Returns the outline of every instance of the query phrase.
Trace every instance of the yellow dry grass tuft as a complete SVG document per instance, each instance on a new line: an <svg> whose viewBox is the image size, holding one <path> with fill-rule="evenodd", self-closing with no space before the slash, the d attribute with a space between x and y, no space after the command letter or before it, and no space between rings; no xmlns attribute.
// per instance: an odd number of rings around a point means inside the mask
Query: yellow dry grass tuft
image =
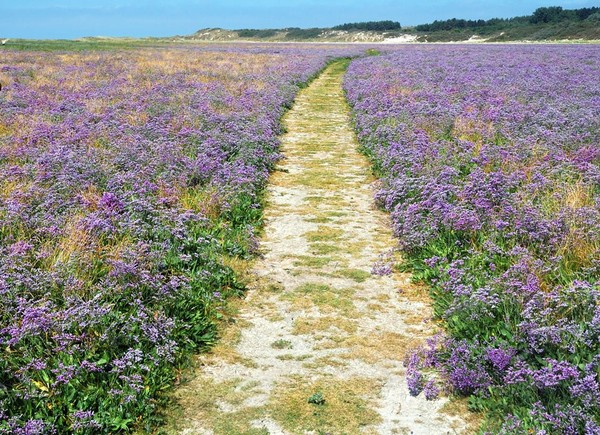
<svg viewBox="0 0 600 435"><path fill-rule="evenodd" d="M582 268L590 265L600 257L600 242L596 239L587 237L580 229L586 226L579 223L578 210L595 206L593 187L579 180L571 183L556 185L553 191L544 198L544 209L550 218L566 211L570 218L566 221L569 228L557 253L562 257L561 266L566 273L573 273Z"/></svg>
<svg viewBox="0 0 600 435"><path fill-rule="evenodd" d="M339 313L349 318L353 318L357 316L356 308L353 302L352 298L357 290L351 288L335 289L325 284L307 283L296 288L294 291L283 294L280 299L291 302L291 308L295 310L306 310L316 306L322 314Z"/></svg>
<svg viewBox="0 0 600 435"><path fill-rule="evenodd" d="M185 209L200 213L209 219L215 220L222 214L222 203L217 193L209 189L192 187L186 189L178 194L180 205Z"/></svg>
<svg viewBox="0 0 600 435"><path fill-rule="evenodd" d="M293 324L292 333L296 335L309 334L315 334L326 331L341 332L351 334L356 332L358 328L358 324L356 320L347 319L347 318L339 316L325 316L321 317L301 317L294 320Z"/></svg>
<svg viewBox="0 0 600 435"><path fill-rule="evenodd" d="M53 258L53 263L68 263L74 257L84 257L94 254L90 251L96 251L97 247L97 238L88 230L83 227L80 223L81 217L75 216L66 227L65 236L61 238L55 246Z"/></svg>
<svg viewBox="0 0 600 435"><path fill-rule="evenodd" d="M594 191L592 186L585 184L580 180L573 184L569 185L564 188L564 204L571 209L578 209L584 207L589 207L594 206Z"/></svg>
<svg viewBox="0 0 600 435"><path fill-rule="evenodd" d="M335 273L343 277L351 279L358 283L364 282L372 276L370 272L358 269L341 269Z"/></svg>
<svg viewBox="0 0 600 435"><path fill-rule="evenodd" d="M495 133L495 129L492 122L485 123L479 119L459 117L455 119L452 134L456 138L474 143L473 156L477 157L479 154L483 145L484 139L492 137Z"/></svg>
<svg viewBox="0 0 600 435"><path fill-rule="evenodd" d="M379 362L384 359L395 360L403 360L409 350L416 347L422 343L422 337L385 331L374 334L368 337L360 336L350 336L345 338L337 339L321 345L322 348L348 348L348 351L339 357L349 359L358 359L371 364Z"/></svg>
<svg viewBox="0 0 600 435"><path fill-rule="evenodd" d="M19 181L13 180L3 180L0 184L0 198L5 199L9 198L13 192L22 192L27 190L28 186Z"/></svg>
<svg viewBox="0 0 600 435"><path fill-rule="evenodd" d="M318 229L314 231L310 231L305 234L306 237L309 242L333 242L338 240L344 235L344 231L342 229L323 225L318 227Z"/></svg>
<svg viewBox="0 0 600 435"><path fill-rule="evenodd" d="M0 124L0 136L4 136L12 134L13 130L11 127L4 124Z"/></svg>

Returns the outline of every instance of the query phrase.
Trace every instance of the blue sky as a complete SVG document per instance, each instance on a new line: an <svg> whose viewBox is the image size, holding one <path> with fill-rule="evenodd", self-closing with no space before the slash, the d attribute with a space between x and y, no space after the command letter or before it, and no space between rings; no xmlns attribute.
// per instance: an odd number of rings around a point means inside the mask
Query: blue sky
<svg viewBox="0 0 600 435"><path fill-rule="evenodd" d="M0 0L0 37L25 38L75 38L85 36L166 36L192 33L201 28L218 27L233 29L246 28L325 27L348 22L390 19L408 25L430 22L436 19L461 18L473 19L527 15L538 7L558 5L568 8L598 6L597 0L387 0L171 0Z"/></svg>

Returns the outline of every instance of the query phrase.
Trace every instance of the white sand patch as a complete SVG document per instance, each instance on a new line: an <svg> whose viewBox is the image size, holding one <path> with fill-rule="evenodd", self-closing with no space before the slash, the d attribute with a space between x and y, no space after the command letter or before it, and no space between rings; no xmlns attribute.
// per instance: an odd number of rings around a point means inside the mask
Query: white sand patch
<svg viewBox="0 0 600 435"><path fill-rule="evenodd" d="M383 41L380 43L385 44L389 44L408 43L413 43L417 42L418 35L404 34L398 37L388 38L387 38Z"/></svg>

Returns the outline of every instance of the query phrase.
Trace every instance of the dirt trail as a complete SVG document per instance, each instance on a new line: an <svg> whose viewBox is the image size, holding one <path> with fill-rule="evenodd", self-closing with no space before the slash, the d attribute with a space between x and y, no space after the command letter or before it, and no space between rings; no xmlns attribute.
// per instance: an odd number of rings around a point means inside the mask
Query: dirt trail
<svg viewBox="0 0 600 435"><path fill-rule="evenodd" d="M331 65L308 87L300 92L293 108L284 119L287 132L282 139L285 159L271 179L267 204L265 235L262 241L264 256L254 267L256 281L240 307L236 323L226 329L222 342L209 354L199 357L200 366L194 379L180 388L176 395L182 409L171 420L168 432L188 434L285 434L308 433L322 434L391 433L436 434L468 432L467 425L458 415L464 415L463 405L410 397L405 384L403 361L408 351L435 331L425 291L410 284L407 275L375 276L369 273L382 253L389 252L395 244L386 215L373 205L373 181L366 158L359 154L341 84L347 62L341 61Z"/></svg>

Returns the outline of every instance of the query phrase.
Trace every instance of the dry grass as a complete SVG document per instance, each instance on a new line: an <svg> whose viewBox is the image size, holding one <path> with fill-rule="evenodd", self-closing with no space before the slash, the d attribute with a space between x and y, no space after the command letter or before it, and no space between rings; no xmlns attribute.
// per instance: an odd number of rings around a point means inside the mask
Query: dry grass
<svg viewBox="0 0 600 435"><path fill-rule="evenodd" d="M44 250L50 254L42 261L42 267L48 270L55 270L60 266L68 266L72 275L83 282L94 282L95 278L95 265L101 265L103 261L107 257L106 252L111 251L111 258L118 258L120 253L125 249L128 243L125 239L119 246L104 246L95 234L84 228L81 222L82 217L77 215L72 217L66 225L63 236L55 240L47 241Z"/></svg>
<svg viewBox="0 0 600 435"><path fill-rule="evenodd" d="M294 320L293 325L292 333L296 335L309 334L316 335L323 332L328 331L339 333L353 334L357 331L358 327L357 321L343 317L324 316L322 317L301 317Z"/></svg>
<svg viewBox="0 0 600 435"><path fill-rule="evenodd" d="M483 418L482 414L470 411L468 405L468 399L466 398L451 397L449 401L442 407L441 411L446 414L454 417L458 417L466 426L464 433L477 433L477 430L480 428Z"/></svg>
<svg viewBox="0 0 600 435"><path fill-rule="evenodd" d="M250 359L241 356L235 347L240 343L243 329L248 327L251 323L238 318L237 314L238 308L242 303L241 301L231 300L225 308L223 320L218 325L218 331L219 341L205 354L201 356L203 364L211 364L220 361L232 364L240 364L249 367L256 367L256 363Z"/></svg>
<svg viewBox="0 0 600 435"><path fill-rule="evenodd" d="M310 231L304 234L309 242L333 242L338 241L344 235L344 231L342 229L323 225L318 227L317 231Z"/></svg>
<svg viewBox="0 0 600 435"><path fill-rule="evenodd" d="M327 190L331 190L340 185L340 177L329 169L325 168L320 170L315 169L308 171L294 178L294 184L301 185L312 188Z"/></svg>
<svg viewBox="0 0 600 435"><path fill-rule="evenodd" d="M589 266L600 251L600 246L597 240L586 237L575 230L579 226L574 222L564 242L558 253L565 257L565 261L569 262L569 269L577 269L582 267ZM563 201L565 206L574 211L586 207L594 207L595 205L593 188L580 182L571 185L566 188Z"/></svg>
<svg viewBox="0 0 600 435"><path fill-rule="evenodd" d="M595 205L594 194L592 186L586 185L579 181L564 188L564 204L571 209L578 209L584 207L591 207Z"/></svg>
<svg viewBox="0 0 600 435"><path fill-rule="evenodd" d="M351 336L324 343L321 347L327 349L344 347L350 349L345 353L339 356L346 359L357 359L372 364L377 363L385 359L394 360L403 360L408 350L414 348L422 342L422 337L418 337L386 331L373 334L367 337L363 336Z"/></svg>
<svg viewBox="0 0 600 435"><path fill-rule="evenodd" d="M358 316L356 308L353 302L353 296L357 290L351 288L335 289L325 284L309 283L297 287L294 291L283 294L280 299L291 302L291 308L296 311L306 310L317 307L321 313L325 314L338 313L349 318L354 318Z"/></svg>
<svg viewBox="0 0 600 435"><path fill-rule="evenodd" d="M316 223L330 223L334 220L332 218L326 215L319 215L321 216L316 216L312 218L306 219L307 222Z"/></svg>
<svg viewBox="0 0 600 435"><path fill-rule="evenodd" d="M80 224L80 217L75 217L67 226L64 237L60 239L56 246L54 256L54 263L67 263L73 256L83 256L85 252L90 250L96 243L95 236L89 231L85 229Z"/></svg>
<svg viewBox="0 0 600 435"><path fill-rule="evenodd" d="M222 203L217 193L205 188L196 188L188 188L179 194L179 204L185 209L200 213L208 218L208 219L215 220L222 214Z"/></svg>
<svg viewBox="0 0 600 435"><path fill-rule="evenodd" d="M293 263L295 267L319 268L323 268L336 260L332 257L318 256L293 256L297 259Z"/></svg>
<svg viewBox="0 0 600 435"><path fill-rule="evenodd" d="M180 408L178 412L173 411L170 417L170 427L164 431L171 434L179 433L182 424L188 419L198 420L210 426L216 435L246 434L269 434L265 430L254 426L253 421L259 419L265 415L265 409L261 407L246 407L242 406L244 402L258 392L256 382L246 382L242 379L233 379L223 382L217 382L207 377L195 378L192 386L194 394L190 396L185 394L185 387L183 387L178 396Z"/></svg>
<svg viewBox="0 0 600 435"><path fill-rule="evenodd" d="M590 266L594 261L600 259L600 243L596 240L588 238L571 229L565 238L562 245L557 252L562 258L562 264L564 269L568 271L577 271L584 267Z"/></svg>
<svg viewBox="0 0 600 435"><path fill-rule="evenodd" d="M365 378L353 378L342 380L324 378L313 382L308 382L300 377L293 377L288 381L277 386L273 393L269 407L272 416L284 428L293 433L304 433L311 431L323 434L329 433L340 434L375 433L374 429L367 431L368 427L380 422L380 416L370 406L371 401L380 388L379 381ZM310 403L308 398L320 392L325 401L322 405Z"/></svg>
<svg viewBox="0 0 600 435"><path fill-rule="evenodd" d="M23 182L15 180L3 180L0 184L0 199L6 199L10 197L13 192L24 192L28 190L28 185L25 185Z"/></svg>
<svg viewBox="0 0 600 435"><path fill-rule="evenodd" d="M13 130L11 127L4 124L0 124L0 136L4 136L12 134Z"/></svg>
<svg viewBox="0 0 600 435"><path fill-rule="evenodd" d="M452 135L456 138L474 143L473 156L477 157L481 150L485 138L493 137L495 133L495 129L492 122L485 123L480 120L469 118L460 118L455 119Z"/></svg>
<svg viewBox="0 0 600 435"><path fill-rule="evenodd" d="M369 303L367 304L367 308L369 311L378 312L383 312L387 311L387 307L381 304L375 303Z"/></svg>
<svg viewBox="0 0 600 435"><path fill-rule="evenodd" d="M326 205L329 209L322 211L326 216L333 217L340 217L347 216L348 213L343 211L339 211L339 209L343 209L347 208L348 204L347 200L344 197L335 195L331 196L323 196L311 195L304 198L307 203L307 210L312 211L314 214L315 208L318 210L320 205ZM332 210L328 207L335 207L337 210Z"/></svg>
<svg viewBox="0 0 600 435"><path fill-rule="evenodd" d="M321 370L325 368L337 368L344 369L349 365L347 361L334 356L325 356L315 359L314 361L303 364L303 368L304 367L311 370Z"/></svg>
<svg viewBox="0 0 600 435"><path fill-rule="evenodd" d="M428 319L431 315L431 310L428 305L423 311L419 312L409 309L399 309L398 312L402 317L403 321L408 324L415 325L421 325L425 319Z"/></svg>
<svg viewBox="0 0 600 435"><path fill-rule="evenodd" d="M372 276L370 272L358 269L342 269L338 271L337 270L336 274L345 278L351 279L358 283L363 283Z"/></svg>
<svg viewBox="0 0 600 435"><path fill-rule="evenodd" d="M340 250L339 246L335 245L336 244L320 243L312 243L310 247L312 253L316 255L325 255L329 254L338 253Z"/></svg>
<svg viewBox="0 0 600 435"><path fill-rule="evenodd" d="M549 217L554 217L560 213L566 212L569 217L567 221L569 229L557 252L562 258L561 265L564 271L570 274L574 273L582 268L590 266L594 260L598 260L600 256L600 245L598 241L585 235L580 229L586 225L579 222L578 211L585 208L595 207L593 187L578 180L573 183L556 185L553 191L543 198L543 207Z"/></svg>

